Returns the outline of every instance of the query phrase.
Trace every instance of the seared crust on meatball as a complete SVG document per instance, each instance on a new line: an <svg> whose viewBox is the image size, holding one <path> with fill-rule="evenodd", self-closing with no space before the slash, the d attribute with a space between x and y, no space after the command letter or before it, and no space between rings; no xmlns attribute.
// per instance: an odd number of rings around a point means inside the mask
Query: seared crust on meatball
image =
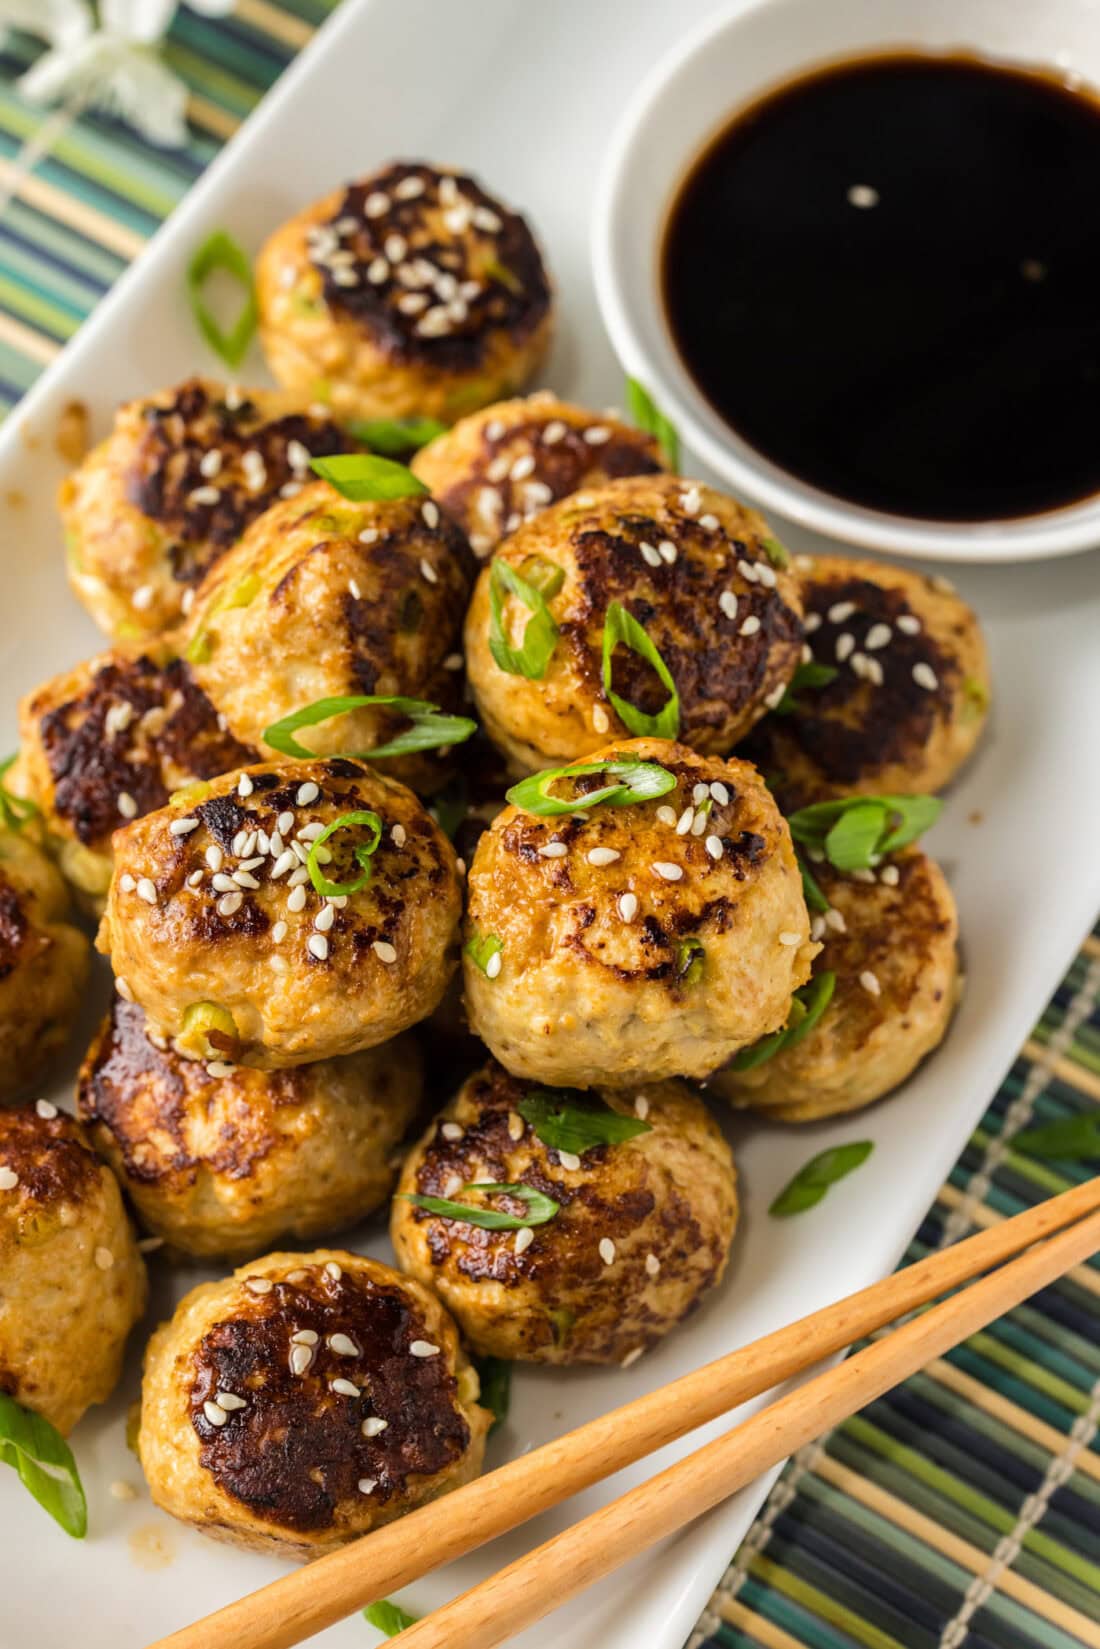
<svg viewBox="0 0 1100 1649"><path fill-rule="evenodd" d="M414 457L411 467L449 513L462 525L477 556L486 557L505 536L545 507L580 490L626 476L658 473L666 467L655 439L609 413L598 414L559 400L549 392L537 392L529 397L496 403L459 421L452 430L429 443Z"/></svg>
<svg viewBox="0 0 1100 1649"><path fill-rule="evenodd" d="M67 892L58 871L24 831L2 830L0 834L0 1101L26 1088L66 1043L80 1003L89 970L90 947L84 934L64 920L68 904Z"/></svg>
<svg viewBox="0 0 1100 1649"><path fill-rule="evenodd" d="M282 1240L307 1241L343 1228L368 1215L387 1198L397 1172L392 1153L417 1113L421 1090L421 1064L411 1036L351 1056L269 1073L238 1066L220 1074L149 1039L142 1009L117 997L84 1062L78 1092L78 1108L96 1147L116 1172L143 1225L183 1254L241 1260Z"/></svg>
<svg viewBox="0 0 1100 1649"><path fill-rule="evenodd" d="M631 1362L694 1311L724 1272L737 1217L736 1175L730 1150L707 1109L684 1083L672 1081L597 1095L597 1103L648 1123L650 1130L621 1143L594 1145L578 1157L545 1145L518 1110L530 1087L491 1062L468 1080L406 1160L391 1220L391 1236L402 1268L438 1291L477 1354L554 1364ZM559 1203L559 1212L545 1224L517 1230L490 1230L426 1211L406 1200L412 1193L463 1201L462 1187L478 1181L529 1186ZM496 1196L491 1205L523 1217L527 1206L517 1198ZM565 1102L585 1106L587 1096L563 1093Z"/></svg>
<svg viewBox="0 0 1100 1649"><path fill-rule="evenodd" d="M109 634L119 639L151 637L173 626L186 608L189 590L263 510L309 475L309 457L358 450L355 442L330 419L280 391L231 389L209 380L195 378L121 407L111 433L61 486L59 501L66 537L70 584L95 620Z"/></svg>
<svg viewBox="0 0 1100 1649"><path fill-rule="evenodd" d="M622 1087L676 1075L703 1079L746 1044L786 1022L792 991L808 979L814 947L788 828L755 770L745 763L698 756L684 747L658 740L634 740L607 747L592 762L624 754L659 764L676 777L676 787L658 800L618 807L598 805L583 813L541 817L508 806L481 837L470 870L464 981L470 1025L507 1069L524 1078L576 1087ZM608 782L598 771L578 783L591 791ZM484 961L486 940L499 942L497 954ZM554 792L567 798L569 780Z"/></svg>
<svg viewBox="0 0 1100 1649"><path fill-rule="evenodd" d="M35 1106L0 1112L0 1389L67 1434L90 1405L107 1400L118 1381L126 1336L145 1308L146 1275L114 1176L93 1152L80 1125L43 1100Z"/></svg>
<svg viewBox="0 0 1100 1649"><path fill-rule="evenodd" d="M186 631L185 651L197 680L239 738L260 747L268 725L322 697L372 694L416 698L457 710L461 686L461 623L474 577L475 562L461 530L429 498L409 497L391 501L350 502L321 480L295 497L275 506L252 526L200 587ZM408 724L399 714L379 708L365 708L305 731L303 743L322 754L369 750ZM447 763L435 753L397 759L386 769L415 786L431 788L446 775Z"/></svg>
<svg viewBox="0 0 1100 1649"><path fill-rule="evenodd" d="M172 792L197 780L206 780L256 759L256 753L229 733L185 662L164 642L147 647L120 647L49 680L20 703L21 753L12 780L19 791L33 799L43 815L50 844L64 873L87 908L100 909L112 867L111 834L132 819L166 805Z"/></svg>
<svg viewBox="0 0 1100 1649"><path fill-rule="evenodd" d="M286 222L263 246L256 267L262 343L272 373L286 386L331 405L339 416L429 415L447 422L522 388L543 357L550 337L551 290L539 250L523 218L486 193L474 178L420 163L396 162L369 177L332 192Z"/></svg>
<svg viewBox="0 0 1100 1649"><path fill-rule="evenodd" d="M461 896L454 850L438 827L406 787L348 759L265 764L226 776L115 833L115 869L97 945L109 955L122 993L141 1003L156 1034L175 1039L180 1053L272 1069L350 1054L389 1040L435 1008L455 967ZM333 887L364 883L348 895L318 893L305 862L317 837L348 814L375 813L381 834L364 870L372 833L369 821L350 821L322 843L316 866Z"/></svg>
<svg viewBox="0 0 1100 1649"><path fill-rule="evenodd" d="M917 794L942 790L969 756L984 727L990 698L990 678L984 642L975 614L945 580L891 564L838 557L799 558L808 658L837 670L835 678L823 686L797 689L795 713L771 716L757 728L741 753L753 760L769 778L786 813L812 802L852 794Z"/></svg>
<svg viewBox="0 0 1100 1649"><path fill-rule="evenodd" d="M305 1254L275 1253L190 1292L150 1340L145 1359L138 1452L156 1505L217 1539L295 1557L313 1557L370 1531L472 1479L480 1470L491 1414L478 1405L478 1378L460 1346L455 1324L428 1290L385 1265L338 1249Z"/></svg>
<svg viewBox="0 0 1100 1649"><path fill-rule="evenodd" d="M761 517L702 484L664 475L628 478L568 498L527 522L501 545L496 555L528 581L555 591L545 599L560 634L542 677L534 680L503 670L490 651L492 561L480 575L466 623L467 670L485 728L518 772L581 758L616 735L628 735L602 685L602 641L609 605L617 601L642 625L670 672L679 695L681 741L707 754L724 754L781 694L798 661L801 645L797 582L788 569L771 565L777 550ZM654 715L665 703L669 694L650 664L621 644L613 655L612 687L616 694L641 711ZM519 646L531 614L522 600L505 595L502 627L511 645Z"/></svg>
<svg viewBox="0 0 1100 1649"><path fill-rule="evenodd" d="M832 907L827 915L814 917L813 929L824 945L814 964L814 975L831 970L836 978L833 996L819 1022L800 1042L753 1069L719 1071L709 1088L739 1107L748 1106L787 1121L808 1121L860 1108L896 1088L943 1039L958 998L957 919L954 900L939 865L915 847L894 856L875 871L847 877L826 864L814 865L814 875Z"/></svg>

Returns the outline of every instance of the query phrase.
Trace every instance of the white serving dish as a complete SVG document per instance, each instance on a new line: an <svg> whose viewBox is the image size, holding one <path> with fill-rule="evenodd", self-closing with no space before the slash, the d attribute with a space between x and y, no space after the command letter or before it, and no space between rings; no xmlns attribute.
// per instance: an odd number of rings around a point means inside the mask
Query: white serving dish
<svg viewBox="0 0 1100 1649"><path fill-rule="evenodd" d="M799 479L758 452L727 425L694 384L678 353L664 318L657 277L657 257L667 213L687 169L738 108L770 89L823 62L883 50L974 51L991 59L1057 67L1070 79L1100 85L1100 34L1095 7L1073 0L831 0L738 0L680 33L685 37L644 77L614 132L601 176L593 222L594 256L599 304L620 359L647 384L696 454L710 464L729 489L830 537L871 549L947 560L1010 561L1058 556L1100 546L1100 497L1038 515L991 523L923 522L856 505Z"/></svg>
<svg viewBox="0 0 1100 1649"><path fill-rule="evenodd" d="M619 397L621 378L597 315L589 272L591 184L619 108L650 67L708 7L700 0L606 0L598 7L572 0L537 8L521 0L348 0L0 434L0 506L10 616L2 651L4 748L14 743L16 695L100 646L100 637L67 592L52 493L63 467L52 445L58 410L74 396L89 403L98 433L119 399L213 364L198 345L182 289L186 255L215 225L227 224L250 249L282 218L336 181L406 152L472 167L500 194L526 208L545 241L560 286L561 329L545 381L598 407ZM1100 696L1100 560L1084 556L1046 567L966 568L958 581L986 620L999 696L992 735L952 796L930 845L947 867L960 903L971 986L950 1038L933 1062L897 1096L863 1116L795 1131L736 1124L746 1212L725 1286L682 1331L628 1372L520 1372L511 1420L489 1455L497 1462L887 1272L897 1260L1100 905L1100 764L1093 727ZM0 1643L48 1649L133 1649L278 1575L280 1563L212 1543L153 1510L147 1496L122 1504L108 1492L113 1480L142 1481L124 1442L125 1410L138 1391L138 1342L116 1399L83 1421L73 1439L90 1498L91 1533L83 1546L70 1542L29 1502L12 1473L0 1470L0 1541L8 1554ZM644 1556L519 1640L525 1649L679 1649L763 1496L759 1483L667 1545L657 1560ZM811 1153L836 1140L874 1138L871 1163L809 1215L780 1224L765 1214L773 1194ZM650 1462L406 1593L408 1606L425 1611L653 1469ZM333 1649L366 1649L372 1632L356 1617L315 1640ZM202 1271L156 1275L153 1321ZM86 1032L107 996L105 974L88 1005ZM810 535L775 522L796 549L812 547ZM362 1245L389 1258L386 1237L375 1227ZM72 1070L53 1092L68 1102Z"/></svg>

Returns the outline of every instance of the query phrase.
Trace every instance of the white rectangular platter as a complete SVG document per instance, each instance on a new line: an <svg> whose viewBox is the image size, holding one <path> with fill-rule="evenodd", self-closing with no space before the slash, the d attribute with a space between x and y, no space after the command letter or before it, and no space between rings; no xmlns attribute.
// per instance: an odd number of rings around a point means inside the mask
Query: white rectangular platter
<svg viewBox="0 0 1100 1649"><path fill-rule="evenodd" d="M588 275L590 194L612 125L641 75L711 7L702 0L552 0L348 0L0 434L0 518L8 615L0 657L3 747L14 745L16 696L102 645L66 589L53 492L62 470L51 440L60 406L73 397L88 403L99 435L119 400L217 365L203 353L184 299L182 272L189 251L215 226L226 225L251 250L289 213L338 182L406 154L469 168L532 218L559 284L561 328L544 380L569 398L601 406L619 398L621 378L602 333ZM797 1131L738 1123L735 1132L745 1196L744 1218L725 1285L687 1326L629 1372L522 1371L515 1380L512 1418L490 1447L492 1464L890 1271L1100 906L1100 559L1092 554L1038 566L964 568L957 581L987 626L997 693L993 729L930 839L959 899L969 986L948 1043L903 1091L865 1115ZM133 1649L276 1576L279 1563L213 1544L154 1511L144 1490L130 1503L110 1496L113 1480L141 1481L123 1440L126 1408L138 1393L138 1343L115 1401L85 1419L73 1439L90 1498L90 1533L83 1546L69 1542L24 1497L12 1473L0 1473L0 1544L8 1555L0 1643L48 1649ZM656 1560L636 1555L617 1576L522 1637L524 1649L567 1643L574 1649L679 1649L762 1498L760 1483L667 1545ZM768 1220L767 1203L795 1169L824 1145L866 1136L876 1143L869 1165L809 1214L787 1222ZM403 1601L421 1613L643 1475L640 1468L590 1493L510 1539L410 1589ZM330 1649L366 1649L374 1633L357 1617L318 1638ZM155 1280L152 1321L199 1275L164 1275ZM107 995L105 974L87 1008L88 1030ZM362 1245L389 1259L388 1242L377 1227ZM813 548L808 536L774 523L796 549ZM70 1101L71 1070L52 1096Z"/></svg>

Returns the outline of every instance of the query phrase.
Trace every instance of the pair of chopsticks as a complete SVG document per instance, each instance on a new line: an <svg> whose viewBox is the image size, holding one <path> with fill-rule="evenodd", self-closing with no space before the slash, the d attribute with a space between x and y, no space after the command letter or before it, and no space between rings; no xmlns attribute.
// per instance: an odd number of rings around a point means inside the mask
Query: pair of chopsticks
<svg viewBox="0 0 1100 1649"><path fill-rule="evenodd" d="M288 1649L350 1614L515 1527L604 1478L916 1310L921 1313L842 1362L784 1394L745 1421L557 1535L401 1633L402 1649L492 1649L709 1509L1100 1249L1100 1176L696 1370L583 1426L159 1641L149 1649Z"/></svg>

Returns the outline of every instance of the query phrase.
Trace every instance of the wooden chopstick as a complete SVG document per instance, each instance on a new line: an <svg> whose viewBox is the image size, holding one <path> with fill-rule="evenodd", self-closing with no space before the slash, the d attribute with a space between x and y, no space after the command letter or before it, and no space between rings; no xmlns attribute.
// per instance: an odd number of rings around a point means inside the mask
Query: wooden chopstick
<svg viewBox="0 0 1100 1649"><path fill-rule="evenodd" d="M1100 1176L910 1266L857 1293L763 1337L610 1412L378 1530L157 1641L150 1649L289 1649L365 1605L459 1557L835 1353L1100 1208Z"/></svg>
<svg viewBox="0 0 1100 1649"><path fill-rule="evenodd" d="M679 1529L984 1326L1100 1249L1100 1212L1067 1229L898 1328L893 1333L785 1395L728 1432L567 1529L401 1633L402 1649L494 1649L661 1539Z"/></svg>

